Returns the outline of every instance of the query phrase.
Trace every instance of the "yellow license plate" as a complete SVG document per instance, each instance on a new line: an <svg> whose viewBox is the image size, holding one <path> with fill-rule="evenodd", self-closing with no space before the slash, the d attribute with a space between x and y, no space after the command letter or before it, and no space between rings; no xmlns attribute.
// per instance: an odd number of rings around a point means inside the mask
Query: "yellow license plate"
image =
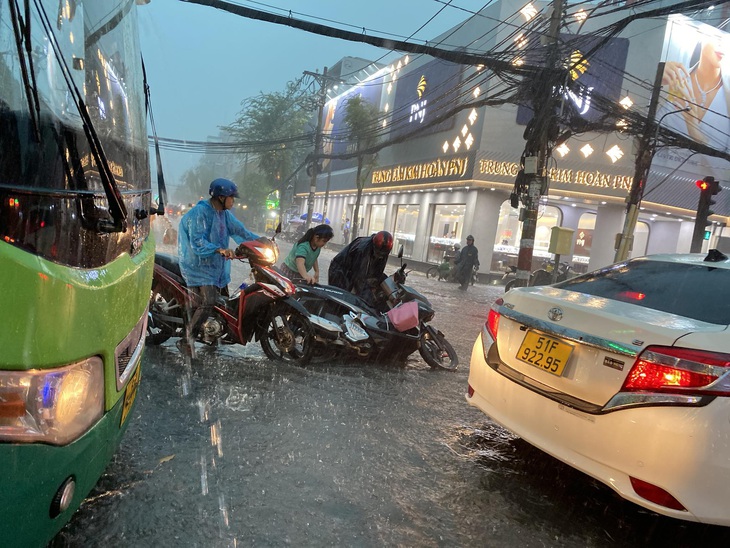
<svg viewBox="0 0 730 548"><path fill-rule="evenodd" d="M141 378L141 365L138 364L137 369L129 381L126 387L123 400L123 405L120 423L120 426L123 425L135 399Z"/></svg>
<svg viewBox="0 0 730 548"><path fill-rule="evenodd" d="M573 349L573 346L556 339L547 336L534 331L528 331L521 345L516 357L520 360L557 376L561 376Z"/></svg>

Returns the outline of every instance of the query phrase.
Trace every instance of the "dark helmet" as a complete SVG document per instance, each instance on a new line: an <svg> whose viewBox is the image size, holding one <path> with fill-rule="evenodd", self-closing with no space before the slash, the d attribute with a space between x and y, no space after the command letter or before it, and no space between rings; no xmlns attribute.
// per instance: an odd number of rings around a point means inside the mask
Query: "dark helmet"
<svg viewBox="0 0 730 548"><path fill-rule="evenodd" d="M236 184L229 180L224 178L217 178L210 183L209 194L213 197L221 196L226 197L238 197L238 190Z"/></svg>
<svg viewBox="0 0 730 548"><path fill-rule="evenodd" d="M460 244L456 243L453 246L454 250L460 250Z"/></svg>
<svg viewBox="0 0 730 548"><path fill-rule="evenodd" d="M331 226L327 224L321 224L313 228L313 236L319 236L323 238L330 239L335 235Z"/></svg>
<svg viewBox="0 0 730 548"><path fill-rule="evenodd" d="M385 231L380 231L372 236L373 245L373 249L375 254L381 256L388 255L392 249L393 245L393 236L389 232Z"/></svg>
<svg viewBox="0 0 730 548"><path fill-rule="evenodd" d="M472 236L471 234L466 237L466 241L470 241L468 240L474 241L474 239L473 234Z"/></svg>

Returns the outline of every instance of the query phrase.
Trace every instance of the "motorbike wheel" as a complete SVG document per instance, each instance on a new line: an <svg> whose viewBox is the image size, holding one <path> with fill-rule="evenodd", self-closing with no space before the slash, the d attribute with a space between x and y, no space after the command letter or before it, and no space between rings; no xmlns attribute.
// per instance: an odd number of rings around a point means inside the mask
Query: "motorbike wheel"
<svg viewBox="0 0 730 548"><path fill-rule="evenodd" d="M264 321L258 335L259 342L266 356L273 361L291 362L301 366L308 364L312 358L315 342L311 323L304 315L287 306L276 306L271 308Z"/></svg>
<svg viewBox="0 0 730 548"><path fill-rule="evenodd" d="M419 352L428 365L432 368L439 368L452 371L456 370L458 366L458 358L456 352L450 343L447 341L442 333L427 325L421 336L419 347Z"/></svg>
<svg viewBox="0 0 730 548"><path fill-rule="evenodd" d="M439 278L439 270L438 266L432 266L427 270L426 274L427 278Z"/></svg>
<svg viewBox="0 0 730 548"><path fill-rule="evenodd" d="M505 284L505 293L509 291L513 288L517 286L518 280L514 279L512 279Z"/></svg>
<svg viewBox="0 0 730 548"><path fill-rule="evenodd" d="M158 346L174 336L182 336L183 328L182 326L184 310L176 298L163 288L152 287L149 306L149 314L146 333L146 344ZM163 316L171 316L180 318L180 325L172 324L167 321L162 319Z"/></svg>

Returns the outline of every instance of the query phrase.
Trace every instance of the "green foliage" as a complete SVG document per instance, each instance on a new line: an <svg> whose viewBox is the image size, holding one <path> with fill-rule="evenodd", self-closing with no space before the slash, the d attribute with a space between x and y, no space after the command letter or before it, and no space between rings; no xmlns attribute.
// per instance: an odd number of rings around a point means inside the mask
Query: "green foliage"
<svg viewBox="0 0 730 548"><path fill-rule="evenodd" d="M353 231L352 236L353 240L358 236L359 212L364 183L377 162L377 154L369 154L362 152L371 148L377 144L378 140L377 122L379 118L379 112L377 108L357 95L348 100L345 110L344 122L348 129L348 138L356 143L357 159L358 160L356 177L357 193L352 222Z"/></svg>

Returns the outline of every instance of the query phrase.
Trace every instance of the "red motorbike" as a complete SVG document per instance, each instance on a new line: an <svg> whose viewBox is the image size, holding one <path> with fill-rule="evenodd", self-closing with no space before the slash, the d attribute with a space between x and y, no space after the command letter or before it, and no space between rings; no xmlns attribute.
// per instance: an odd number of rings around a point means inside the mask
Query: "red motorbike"
<svg viewBox="0 0 730 548"><path fill-rule="evenodd" d="M273 360L293 362L300 365L308 364L312 356L314 339L308 311L292 297L297 287L287 278L271 267L278 259L278 247L273 239L269 244L255 240L240 244L235 251L235 260L248 261L253 275L254 283L248 285L244 283L229 297L220 297L212 315L202 325L198 340L206 344L246 344L254 339L258 341L267 357ZM184 333L184 320L187 308L198 304L199 296L187 287L180 270L178 257L157 252L155 262L148 321L146 343L156 346L173 337L182 337Z"/></svg>

